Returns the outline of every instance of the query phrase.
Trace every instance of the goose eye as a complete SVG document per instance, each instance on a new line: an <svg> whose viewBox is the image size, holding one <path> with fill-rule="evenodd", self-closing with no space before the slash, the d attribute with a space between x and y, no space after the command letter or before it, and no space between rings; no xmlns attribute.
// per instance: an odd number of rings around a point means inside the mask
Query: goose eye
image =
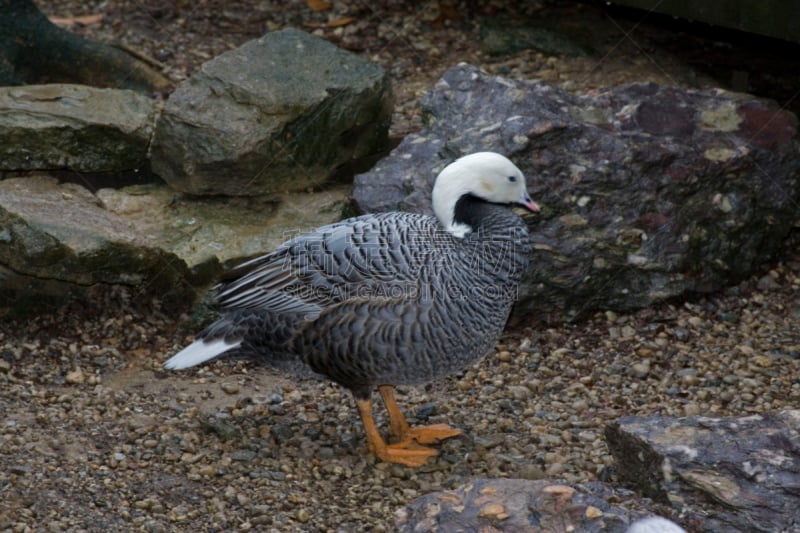
<svg viewBox="0 0 800 533"><path fill-rule="evenodd" d="M512 183L517 181L517 177L515 176L509 176L508 179L509 182L513 182Z"/></svg>

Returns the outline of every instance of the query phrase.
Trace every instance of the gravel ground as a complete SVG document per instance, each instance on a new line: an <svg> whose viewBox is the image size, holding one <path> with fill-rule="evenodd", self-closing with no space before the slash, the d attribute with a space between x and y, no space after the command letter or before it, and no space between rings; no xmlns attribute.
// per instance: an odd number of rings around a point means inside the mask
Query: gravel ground
<svg viewBox="0 0 800 533"><path fill-rule="evenodd" d="M800 245L796 242L762 272L720 294L632 313L597 312L571 324L546 324L538 317L515 317L494 353L461 374L420 388L401 388L399 400L412 420L449 423L464 430L464 435L444 443L439 458L419 470L376 463L360 453L365 439L350 394L329 383L293 380L243 362L218 362L179 373L163 372L161 363L191 339L190 317L169 315L159 303L122 288L98 287L91 304L71 304L45 315L0 324L0 531L391 531L395 510L420 494L457 486L473 477L558 477L570 482L613 478L613 462L601 436L605 423L628 414L738 416L800 405ZM119 40L164 63L171 79L179 82L210 57L285 24L317 26L316 32L385 66L395 79L398 103L393 133L398 136L419 127L418 98L448 66L467 60L508 76L543 77L575 91L637 79L704 86L713 80L680 62L668 47L642 46L636 21L606 18L584 8L570 7L571 20L588 13L595 18L601 55L593 58L554 58L530 50L499 58L485 57L477 47L479 32L473 16L509 11L504 2L482 2L480 9L455 2L382 3L334 2L333 9L314 12L303 2L242 2L232 9L215 0L190 5L178 2L152 7L124 1L78 3L58 0L42 6L49 15L105 14L102 24L72 29L93 37Z"/></svg>
<svg viewBox="0 0 800 533"><path fill-rule="evenodd" d="M0 529L14 531L204 531L221 530L332 531L391 530L394 510L420 494L459 485L472 477L559 477L571 482L610 477L614 465L601 436L605 423L628 414L738 416L800 405L800 249L785 262L716 296L681 305L668 305L631 314L600 312L579 323L549 327L518 318L490 356L458 376L420 388L401 388L399 400L413 419L448 422L464 430L464 436L445 442L440 457L420 470L375 463L359 453L364 436L349 394L330 384L290 380L244 363L218 362L178 374L161 371L162 361L188 340L178 318L163 315L157 302L141 302L121 289L98 289L93 308L73 306L24 322L3 323L0 332L0 425Z"/></svg>

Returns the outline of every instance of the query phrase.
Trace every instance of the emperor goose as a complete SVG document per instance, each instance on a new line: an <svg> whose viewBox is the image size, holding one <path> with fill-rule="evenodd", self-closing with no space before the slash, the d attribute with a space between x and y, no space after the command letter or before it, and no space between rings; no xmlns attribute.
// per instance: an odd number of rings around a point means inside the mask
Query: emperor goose
<svg viewBox="0 0 800 533"><path fill-rule="evenodd" d="M509 208L516 203L534 212L539 209L529 196L522 172L506 157L489 151L463 156L443 169L436 179L432 194L434 216L397 212L363 215L318 228L289 240L274 251L241 264L215 287L221 316L197 335L195 341L164 363L167 369L185 369L225 354L253 359L258 363L293 372L311 373L334 381L352 391L363 423L369 451L382 460L418 467L437 452L426 446L461 432L445 424L410 428L394 398L394 385L423 383L459 371L491 350L505 326L521 278L529 262L530 246L527 225ZM392 445L382 439L372 415L371 393L377 387L389 414Z"/></svg>

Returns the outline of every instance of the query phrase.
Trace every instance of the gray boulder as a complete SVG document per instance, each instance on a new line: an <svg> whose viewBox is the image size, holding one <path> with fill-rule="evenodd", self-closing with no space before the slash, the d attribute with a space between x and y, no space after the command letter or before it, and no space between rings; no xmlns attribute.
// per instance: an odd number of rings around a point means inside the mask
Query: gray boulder
<svg viewBox="0 0 800 533"><path fill-rule="evenodd" d="M692 90L645 84L626 85L575 96L541 82L512 80L489 75L467 64L449 70L422 102L428 126L420 134L409 136L370 172L356 176L354 196L360 209L367 212L399 209L430 213L430 192L436 173L453 159L472 151L491 150L509 155L528 176L529 189L544 211L532 219L534 260L521 293L518 311L536 311L573 316L592 309L635 309L688 293L713 291L747 275L774 254L800 216L800 154L795 116L770 102L746 95L714 90Z"/></svg>
<svg viewBox="0 0 800 533"><path fill-rule="evenodd" d="M706 531L777 532L800 531L800 410L789 410L773 414L731 418L690 417L677 419L665 417L624 417L606 428L606 440L616 460L620 477L632 485L644 495L694 516Z"/></svg>
<svg viewBox="0 0 800 533"><path fill-rule="evenodd" d="M430 493L414 500L396 513L398 531L405 533L456 533L468 531L488 531L510 533L519 533L537 531L572 531L576 533L605 532L625 532L631 523L650 514L641 511L640 502L628 491L618 491L598 481L570 486L551 480L501 479L478 478L453 490Z"/></svg>
<svg viewBox="0 0 800 533"><path fill-rule="evenodd" d="M156 294L183 296L189 274L185 263L173 254L159 249L148 235L136 232L132 225L102 208L94 195L81 186L69 183L60 185L56 179L44 175L0 180L0 291L4 296L4 304L19 308L40 302L44 295L58 300L64 293L77 294L79 288L101 283L139 286Z"/></svg>
<svg viewBox="0 0 800 533"><path fill-rule="evenodd" d="M137 234L148 235L156 246L177 256L194 272L202 276L200 282L206 281L243 260L273 250L286 240L305 230L341 220L349 207L349 187L342 185L333 187L314 193L288 193L272 200L261 198L177 198L173 190L163 185L146 185L112 189L101 189L96 194L104 209L126 221Z"/></svg>
<svg viewBox="0 0 800 533"><path fill-rule="evenodd" d="M288 194L275 201L239 198L199 200L176 198L175 192L167 186L154 184L99 190L95 195L78 184L62 183L44 174L0 181L0 312L26 312L47 303L55 304L68 297L87 298L89 287L98 284L134 286L142 292L158 295L169 307L186 309L195 299L196 295L233 263L271 250L300 231L339 220L349 205L348 189L342 186L311 194Z"/></svg>
<svg viewBox="0 0 800 533"><path fill-rule="evenodd" d="M204 64L200 71L184 82L170 95L158 124L152 148L152 169L176 189L191 194L251 195L304 190L324 182L342 165L386 149L392 108L389 79L377 65L302 31L288 29L267 34Z"/></svg>
<svg viewBox="0 0 800 533"><path fill-rule="evenodd" d="M139 93L126 90L102 89L79 85L53 84L45 85L0 87L0 170L65 169L82 172L102 172L135 169L147 163L147 150L153 130L155 113L152 101Z"/></svg>

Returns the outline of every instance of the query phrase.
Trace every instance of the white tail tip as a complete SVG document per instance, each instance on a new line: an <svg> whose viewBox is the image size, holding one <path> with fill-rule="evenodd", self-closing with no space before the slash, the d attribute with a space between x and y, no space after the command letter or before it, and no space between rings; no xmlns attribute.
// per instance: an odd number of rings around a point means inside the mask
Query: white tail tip
<svg viewBox="0 0 800 533"><path fill-rule="evenodd" d="M212 359L223 353L239 346L241 341L233 343L227 342L223 339L216 339L210 341L198 340L183 349L164 363L164 368L172 370L178 370L191 367Z"/></svg>

